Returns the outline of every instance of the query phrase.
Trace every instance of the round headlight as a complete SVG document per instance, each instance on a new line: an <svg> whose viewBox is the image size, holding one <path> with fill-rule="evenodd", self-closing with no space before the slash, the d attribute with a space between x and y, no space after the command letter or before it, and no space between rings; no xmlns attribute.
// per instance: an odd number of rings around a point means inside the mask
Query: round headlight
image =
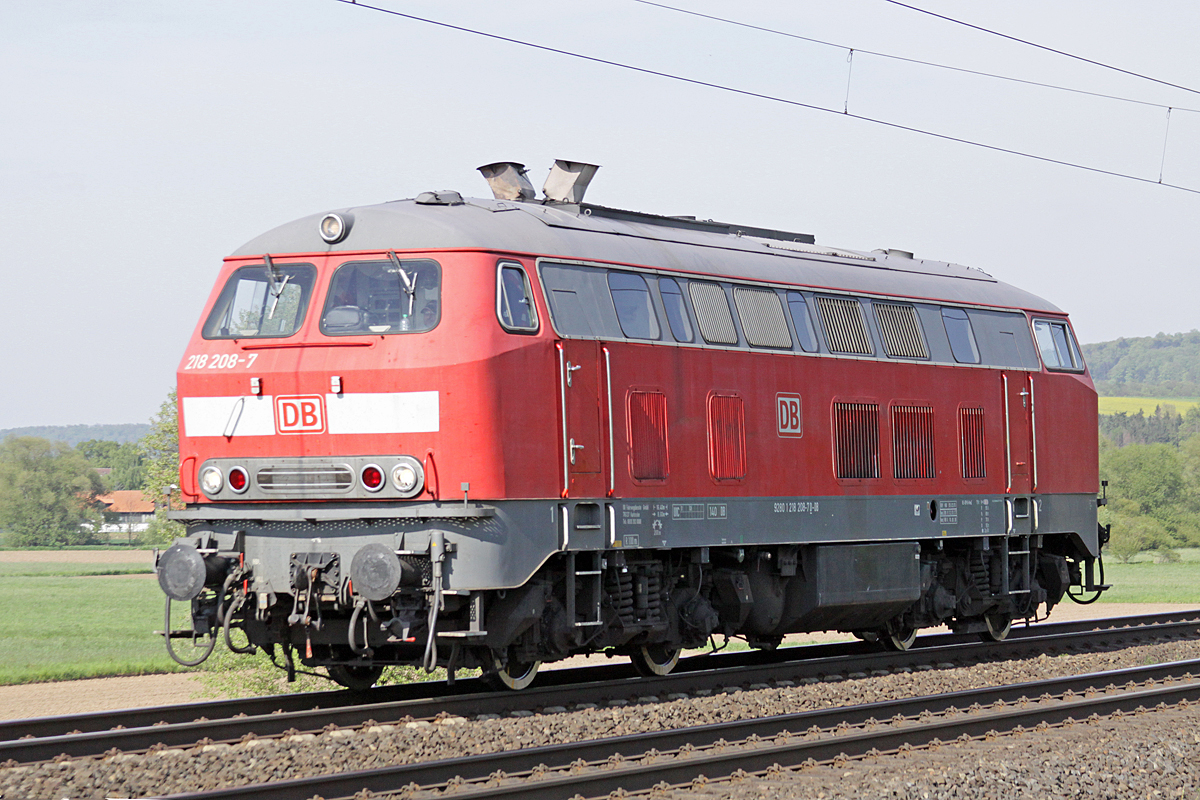
<svg viewBox="0 0 1200 800"><path fill-rule="evenodd" d="M360 476L363 487L369 491L375 492L382 488L384 481L384 475L382 471L378 466L372 464L364 467L361 472Z"/></svg>
<svg viewBox="0 0 1200 800"><path fill-rule="evenodd" d="M203 492L208 495L214 495L220 492L224 485L224 479L220 469L214 466L204 467L200 474L200 485Z"/></svg>
<svg viewBox="0 0 1200 800"><path fill-rule="evenodd" d="M419 493L423 488L423 469L418 461L410 457L404 457L391 471L391 478L394 486L404 497L410 497Z"/></svg>
<svg viewBox="0 0 1200 800"><path fill-rule="evenodd" d="M393 480L398 490L404 493L410 492L417 485L417 475L415 470L409 464L403 464L397 466L393 471Z"/></svg>
<svg viewBox="0 0 1200 800"><path fill-rule="evenodd" d="M321 237L326 243L333 244L341 241L348 235L352 222L352 217L348 214L331 213L324 216L319 223L319 232Z"/></svg>
<svg viewBox="0 0 1200 800"><path fill-rule="evenodd" d="M228 479L229 488L233 491L240 494L247 489L249 481L247 472L241 467L235 466L229 470Z"/></svg>

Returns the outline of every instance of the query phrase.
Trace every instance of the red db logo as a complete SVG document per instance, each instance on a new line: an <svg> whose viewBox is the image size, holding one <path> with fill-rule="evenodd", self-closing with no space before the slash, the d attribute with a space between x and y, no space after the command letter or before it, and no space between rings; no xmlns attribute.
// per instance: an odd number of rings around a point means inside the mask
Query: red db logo
<svg viewBox="0 0 1200 800"><path fill-rule="evenodd" d="M777 433L782 437L802 437L802 403L800 395L796 394L778 393L776 399Z"/></svg>
<svg viewBox="0 0 1200 800"><path fill-rule="evenodd" d="M275 422L277 432L281 434L325 433L324 398L319 395L308 395L306 396L278 396L275 401Z"/></svg>

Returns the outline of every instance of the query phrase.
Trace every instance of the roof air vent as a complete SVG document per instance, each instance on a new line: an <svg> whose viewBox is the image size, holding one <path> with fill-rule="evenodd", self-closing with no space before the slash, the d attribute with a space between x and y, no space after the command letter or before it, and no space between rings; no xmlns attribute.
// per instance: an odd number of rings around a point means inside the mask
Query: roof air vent
<svg viewBox="0 0 1200 800"><path fill-rule="evenodd" d="M913 252L890 248L885 251L889 257L902 258L910 260L914 260L914 254Z"/></svg>
<svg viewBox="0 0 1200 800"><path fill-rule="evenodd" d="M415 200L416 204L429 205L456 205L465 203L461 194L455 191L444 190L436 192L424 192L418 195Z"/></svg>
<svg viewBox="0 0 1200 800"><path fill-rule="evenodd" d="M543 187L543 191L548 201L564 203L581 203L589 184L599 167L598 165L562 160L555 161Z"/></svg>
<svg viewBox="0 0 1200 800"><path fill-rule="evenodd" d="M495 198L499 200L531 200L535 198L536 192L530 181L525 177L526 169L524 165L516 162L497 162L476 168L488 182Z"/></svg>

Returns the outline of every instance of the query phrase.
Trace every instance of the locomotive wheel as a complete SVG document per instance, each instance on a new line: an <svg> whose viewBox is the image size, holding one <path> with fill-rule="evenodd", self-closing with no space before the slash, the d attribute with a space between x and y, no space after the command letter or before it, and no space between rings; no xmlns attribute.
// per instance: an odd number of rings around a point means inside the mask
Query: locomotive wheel
<svg viewBox="0 0 1200 800"><path fill-rule="evenodd" d="M511 660L503 666L497 657L494 670L485 677L493 686L518 691L528 687L536 677L541 662L519 663Z"/></svg>
<svg viewBox="0 0 1200 800"><path fill-rule="evenodd" d="M641 647L630 656L633 665L639 674L646 677L657 676L664 676L672 672L679 660L681 652L680 648L672 648L662 644L653 644Z"/></svg>
<svg viewBox="0 0 1200 800"><path fill-rule="evenodd" d="M980 633L980 638L984 641L993 641L998 642L1006 639L1011 629L1012 621L1011 615L1001 612L984 615L984 620L987 627L986 631Z"/></svg>
<svg viewBox="0 0 1200 800"><path fill-rule="evenodd" d="M896 651L907 651L915 641L917 634L917 629L905 627L900 627L894 632L890 629L885 629L879 632L879 641L883 644L886 649Z"/></svg>
<svg viewBox="0 0 1200 800"><path fill-rule="evenodd" d="M337 683L353 691L360 692L370 689L379 680L384 668L380 666L355 666L338 664L327 667L328 675Z"/></svg>

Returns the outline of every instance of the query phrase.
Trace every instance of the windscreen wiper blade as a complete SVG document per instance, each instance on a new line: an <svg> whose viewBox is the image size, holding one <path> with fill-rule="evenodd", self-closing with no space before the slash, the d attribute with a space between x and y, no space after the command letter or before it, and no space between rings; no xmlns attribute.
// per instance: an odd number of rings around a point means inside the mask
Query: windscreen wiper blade
<svg viewBox="0 0 1200 800"><path fill-rule="evenodd" d="M264 258L269 286L269 291L273 298L271 306L267 316L268 320L272 319L283 291L290 279L291 275L285 275L281 282L277 281L277 276L276 274L278 269L272 261L269 254L265 254Z"/></svg>

